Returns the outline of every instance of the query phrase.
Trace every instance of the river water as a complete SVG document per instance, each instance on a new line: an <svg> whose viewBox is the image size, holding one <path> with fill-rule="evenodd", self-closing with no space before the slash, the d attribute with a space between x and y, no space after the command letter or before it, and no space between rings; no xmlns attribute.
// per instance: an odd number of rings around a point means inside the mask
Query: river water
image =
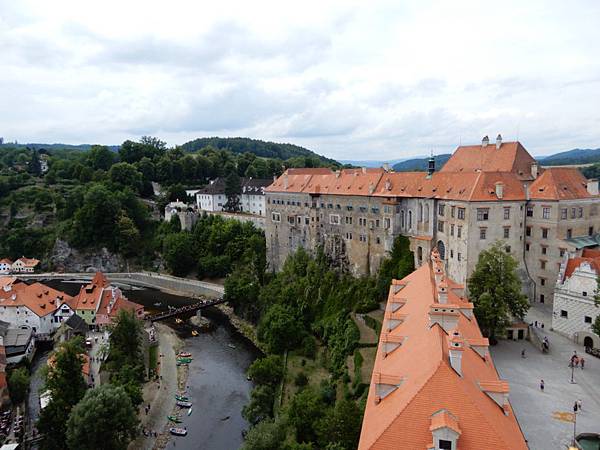
<svg viewBox="0 0 600 450"><path fill-rule="evenodd" d="M248 428L248 424L241 415L242 407L248 403L252 384L246 378L246 369L259 354L257 350L233 329L226 318L219 312L210 308L202 313L216 326L212 332L202 332L195 338L190 333L195 327L191 326L187 320L182 324L177 324L173 318L164 322L173 328L184 341L185 345L184 350L193 354L193 360L189 367L188 387L187 394L193 403L192 414L188 416L184 414L182 426L188 427L188 437L172 437L172 441L167 448L182 450L233 450L239 448L243 442L242 431ZM180 306L193 302L192 299L173 295L150 289L122 290L129 299L145 306L147 310L165 310L170 306ZM78 291L79 285L60 282L49 282L48 285L73 295ZM188 320L191 315L180 317Z"/></svg>

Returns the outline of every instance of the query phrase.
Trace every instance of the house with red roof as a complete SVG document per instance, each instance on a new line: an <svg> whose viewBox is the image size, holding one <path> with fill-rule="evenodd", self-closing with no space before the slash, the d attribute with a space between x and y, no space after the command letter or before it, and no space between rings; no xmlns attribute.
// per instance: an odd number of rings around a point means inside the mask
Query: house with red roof
<svg viewBox="0 0 600 450"><path fill-rule="evenodd" d="M594 297L598 290L598 279L600 275L600 250L583 249L580 256L573 256L565 255L554 290L554 298L552 324L553 330L566 336L586 347L600 348L600 337L592 332L592 325L600 314L600 309L595 305Z"/></svg>
<svg viewBox="0 0 600 450"><path fill-rule="evenodd" d="M38 265L39 265L40 261L34 258L27 258L23 256L12 263L12 273L33 273Z"/></svg>
<svg viewBox="0 0 600 450"><path fill-rule="evenodd" d="M524 450L528 448L509 400L510 387L507 382L499 378L488 348L488 340L482 336L473 312L473 305L465 296L464 286L448 277L438 251L434 250L429 261L402 280L393 280L389 293L360 435L359 450L421 449L426 450Z"/></svg>
<svg viewBox="0 0 600 450"><path fill-rule="evenodd" d="M3 275L10 274L12 267L13 262L9 259L5 258L0 260L0 275Z"/></svg>
<svg viewBox="0 0 600 450"><path fill-rule="evenodd" d="M575 168L542 168L520 142L504 142L499 134L494 144L486 137L477 145L460 146L439 172L432 157L428 172L395 172L385 169L288 169L265 190L267 209L265 231L269 264L275 270L280 270L289 254L302 247L312 253L321 247L334 264L357 275L374 274L392 249L395 238L400 235L408 237L417 267L426 263L432 250L438 248L449 276L464 284L475 267L480 253L499 240L519 264L519 274L531 299L545 303L552 303L554 285L564 253L600 245L600 198L597 180L588 180Z"/></svg>

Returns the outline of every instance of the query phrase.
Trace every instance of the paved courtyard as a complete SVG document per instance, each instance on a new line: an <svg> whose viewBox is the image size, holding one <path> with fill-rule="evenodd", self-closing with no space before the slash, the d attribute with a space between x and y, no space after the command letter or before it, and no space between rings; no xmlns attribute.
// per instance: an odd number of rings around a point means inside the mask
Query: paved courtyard
<svg viewBox="0 0 600 450"><path fill-rule="evenodd" d="M509 381L511 389L510 400L520 425L532 450L543 450L566 449L571 442L573 435L573 423L566 420L568 415L560 413L572 413L574 402L579 398L582 402L582 412L577 414L576 432L600 432L600 359L584 353L583 347L549 330L551 322L549 311L539 308L530 310L527 321L542 320L545 326L543 334L548 337L550 344L550 352L545 355L528 341L500 341L498 345L490 348L493 358L501 379ZM574 350L585 359L585 369L574 369L575 384L570 384L571 370L568 366L569 360ZM539 388L541 378L545 383L544 393ZM521 358L522 349L526 349L526 359Z"/></svg>

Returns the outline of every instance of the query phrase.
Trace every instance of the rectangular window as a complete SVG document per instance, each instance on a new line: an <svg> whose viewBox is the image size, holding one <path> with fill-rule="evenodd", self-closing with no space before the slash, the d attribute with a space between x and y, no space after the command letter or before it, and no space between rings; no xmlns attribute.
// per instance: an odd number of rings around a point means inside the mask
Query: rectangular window
<svg viewBox="0 0 600 450"><path fill-rule="evenodd" d="M349 225L352 225L353 221L353 217L351 216L346 216L345 219L345 223Z"/></svg>
<svg viewBox="0 0 600 450"><path fill-rule="evenodd" d="M295 223L295 216L288 216L288 223L292 225L296 224Z"/></svg>
<svg viewBox="0 0 600 450"><path fill-rule="evenodd" d="M461 238L462 232L462 226L458 226L457 229L457 237L460 238Z"/></svg>
<svg viewBox="0 0 600 450"><path fill-rule="evenodd" d="M276 212L273 212L272 215L272 221L275 222L280 222L281 220L281 218L280 213Z"/></svg>
<svg viewBox="0 0 600 450"><path fill-rule="evenodd" d="M376 237L376 243L379 244L381 243L380 237Z"/></svg>
<svg viewBox="0 0 600 450"><path fill-rule="evenodd" d="M550 217L550 207L544 207L542 208L543 212L543 219L549 219Z"/></svg>
<svg viewBox="0 0 600 450"><path fill-rule="evenodd" d="M567 229L567 231L566 235L567 239L573 238L572 237L572 229Z"/></svg>
<svg viewBox="0 0 600 450"><path fill-rule="evenodd" d="M546 246L542 246L541 248L543 256L544 255L548 254L547 253L547 248Z"/></svg>
<svg viewBox="0 0 600 450"><path fill-rule="evenodd" d="M305 225L309 225L310 221L309 217L305 217Z"/></svg>
<svg viewBox="0 0 600 450"><path fill-rule="evenodd" d="M451 248L450 253L450 258L454 258L453 248L452 250Z"/></svg>
<svg viewBox="0 0 600 450"><path fill-rule="evenodd" d="M591 324L592 322L592 317L588 316L584 316L584 323Z"/></svg>
<svg viewBox="0 0 600 450"><path fill-rule="evenodd" d="M477 211L477 220L480 221L487 221L489 217L489 208L478 208Z"/></svg>
<svg viewBox="0 0 600 450"><path fill-rule="evenodd" d="M457 257L458 261L461 261L462 257L461 253L459 253L461 252L457 253Z"/></svg>
<svg viewBox="0 0 600 450"><path fill-rule="evenodd" d="M372 207L371 209L372 213L377 214L379 213L379 208L375 207Z"/></svg>
<svg viewBox="0 0 600 450"><path fill-rule="evenodd" d="M576 208L572 207L574 208L571 208L571 218L574 219L576 218Z"/></svg>
<svg viewBox="0 0 600 450"><path fill-rule="evenodd" d="M527 243L525 245L525 250L528 251L530 250L530 245L531 244Z"/></svg>
<svg viewBox="0 0 600 450"><path fill-rule="evenodd" d="M443 204L439 204L438 207L438 212L439 216L444 216L445 205Z"/></svg>
<svg viewBox="0 0 600 450"><path fill-rule="evenodd" d="M510 253L511 251L511 247L509 246L505 246L505 251L506 253Z"/></svg>
<svg viewBox="0 0 600 450"><path fill-rule="evenodd" d="M591 206L590 211L590 216L596 216L598 213L598 206L595 204Z"/></svg>
<svg viewBox="0 0 600 450"><path fill-rule="evenodd" d="M533 208L532 206L528 206L527 209L526 213L527 217L533 217Z"/></svg>
<svg viewBox="0 0 600 450"><path fill-rule="evenodd" d="M546 283L546 279L544 278L540 278L540 284L541 286L545 286Z"/></svg>
<svg viewBox="0 0 600 450"><path fill-rule="evenodd" d="M540 268L543 270L545 270L546 266L546 261L544 260L540 260Z"/></svg>
<svg viewBox="0 0 600 450"><path fill-rule="evenodd" d="M458 213L457 215L458 219L464 220L465 218L465 208L458 208Z"/></svg>
<svg viewBox="0 0 600 450"><path fill-rule="evenodd" d="M330 224L335 225L339 225L340 223L340 216L338 215L330 214Z"/></svg>
<svg viewBox="0 0 600 450"><path fill-rule="evenodd" d="M583 209L584 208L580 207L578 209L578 218L582 218L583 216Z"/></svg>
<svg viewBox="0 0 600 450"><path fill-rule="evenodd" d="M451 206L451 217L454 218L455 216L455 211L456 207L455 206Z"/></svg>
<svg viewBox="0 0 600 450"><path fill-rule="evenodd" d="M568 318L568 312L565 310L561 310L561 312L560 313L562 318Z"/></svg>
<svg viewBox="0 0 600 450"><path fill-rule="evenodd" d="M347 232L346 235L346 239L351 240L352 240L352 234L351 232Z"/></svg>
<svg viewBox="0 0 600 450"><path fill-rule="evenodd" d="M510 207L504 207L503 211L504 219L505 220L509 220L510 218Z"/></svg>
<svg viewBox="0 0 600 450"><path fill-rule="evenodd" d="M503 235L504 239L508 239L510 236L510 227L504 227L503 231Z"/></svg>
<svg viewBox="0 0 600 450"><path fill-rule="evenodd" d="M389 229L391 225L391 221L390 218L384 218L384 227L385 229Z"/></svg>
<svg viewBox="0 0 600 450"><path fill-rule="evenodd" d="M450 233L451 236L454 236L455 225L453 224L451 224Z"/></svg>
<svg viewBox="0 0 600 450"><path fill-rule="evenodd" d="M559 248L559 256L562 257L563 257L566 251L567 250L563 248Z"/></svg>
<svg viewBox="0 0 600 450"><path fill-rule="evenodd" d="M485 240L486 239L487 229L485 228L480 228L480 238L481 240Z"/></svg>
<svg viewBox="0 0 600 450"><path fill-rule="evenodd" d="M439 221L438 224L438 230L439 232L443 232L444 230L444 223L443 221Z"/></svg>
<svg viewBox="0 0 600 450"><path fill-rule="evenodd" d="M384 213L388 214L391 213L391 207L387 205L384 205Z"/></svg>
<svg viewBox="0 0 600 450"><path fill-rule="evenodd" d="M526 229L526 236L530 237L531 235L532 228L529 226L527 226Z"/></svg>
<svg viewBox="0 0 600 450"><path fill-rule="evenodd" d="M588 229L588 235L591 236L594 234L594 227L592 226L591 225Z"/></svg>
<svg viewBox="0 0 600 450"><path fill-rule="evenodd" d="M353 210L353 206L352 205L348 205L347 208L348 211L352 211Z"/></svg>
<svg viewBox="0 0 600 450"><path fill-rule="evenodd" d="M566 220L568 216L568 209L566 208L562 208L561 211L561 218L562 220Z"/></svg>
<svg viewBox="0 0 600 450"><path fill-rule="evenodd" d="M542 228L542 237L543 239L547 239L548 237L548 229L546 228Z"/></svg>
<svg viewBox="0 0 600 450"><path fill-rule="evenodd" d="M375 222L375 227L378 228L380 227L380 219L376 219Z"/></svg>

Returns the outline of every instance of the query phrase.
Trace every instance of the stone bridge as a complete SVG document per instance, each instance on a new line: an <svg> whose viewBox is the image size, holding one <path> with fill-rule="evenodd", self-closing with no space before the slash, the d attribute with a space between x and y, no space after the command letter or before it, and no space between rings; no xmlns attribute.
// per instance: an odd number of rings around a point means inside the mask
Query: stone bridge
<svg viewBox="0 0 600 450"><path fill-rule="evenodd" d="M123 273L105 273L106 277L113 283L146 288L152 288L184 296L218 298L223 296L224 292L224 287L218 284L183 278L152 272L127 272ZM40 281L47 280L78 281L86 282L91 280L95 274L93 273L54 273L26 274L15 274L16 277L23 280L36 280Z"/></svg>

